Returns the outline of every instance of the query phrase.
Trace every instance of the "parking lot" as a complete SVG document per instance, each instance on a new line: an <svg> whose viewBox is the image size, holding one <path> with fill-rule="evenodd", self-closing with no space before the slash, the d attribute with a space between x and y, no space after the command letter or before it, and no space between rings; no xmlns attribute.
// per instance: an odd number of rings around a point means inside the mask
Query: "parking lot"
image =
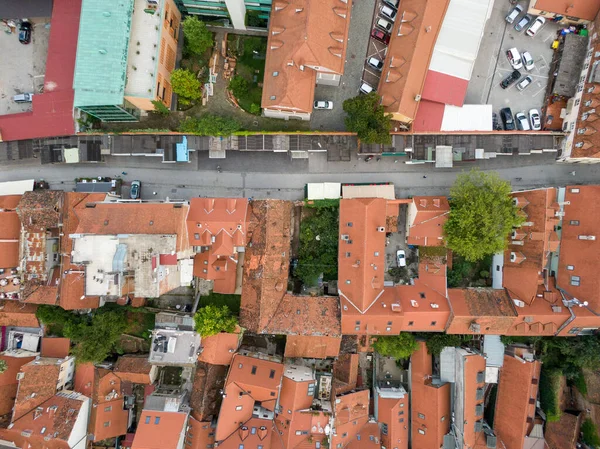
<svg viewBox="0 0 600 449"><path fill-rule="evenodd" d="M370 37L366 56L364 62L364 68L362 80L370 85L375 89L377 89L381 74L382 73L367 65L366 63L370 58L375 57L384 63L387 52L387 45L371 37ZM368 30L369 36L371 31L374 27L378 17L380 17L379 12L380 8L384 4L382 0L377 0L370 29Z"/></svg>
<svg viewBox="0 0 600 449"><path fill-rule="evenodd" d="M495 3L491 16L486 25L484 35L468 88L465 104L492 104L494 112L498 114L501 108L510 107L513 113L522 112L526 113L533 108L542 110L553 52L551 45L560 27L555 23L547 20L545 24L534 37L530 37L525 34L525 30L518 32L514 29L514 25L523 17L527 10L528 1L518 2L524 10L512 24L508 24L504 19L513 6L508 1L500 1ZM505 90L500 87L501 81L511 74L513 70L505 54L511 48L516 48L521 53L528 51L534 60L535 66L530 72L524 68L518 69L522 76ZM532 76L533 82L521 92L515 85L527 75Z"/></svg>
<svg viewBox="0 0 600 449"><path fill-rule="evenodd" d="M0 51L3 61L2 70L0 74L0 115L19 113L31 110L31 103L15 103L12 99L14 95L22 93L39 93L43 87L50 28L46 26L50 19L43 19L31 20L33 27L31 43L27 45L19 43L18 28L12 33L0 32ZM7 30L4 25L2 31Z"/></svg>

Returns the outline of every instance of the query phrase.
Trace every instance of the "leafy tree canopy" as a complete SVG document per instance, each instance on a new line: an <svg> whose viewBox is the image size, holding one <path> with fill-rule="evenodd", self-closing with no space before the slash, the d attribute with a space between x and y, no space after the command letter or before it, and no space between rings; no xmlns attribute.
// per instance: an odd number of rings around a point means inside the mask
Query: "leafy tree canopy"
<svg viewBox="0 0 600 449"><path fill-rule="evenodd" d="M456 335L441 333L427 333L427 338L426 345L429 353L433 355L439 355L444 347L457 347L461 346L464 342L472 340L472 335Z"/></svg>
<svg viewBox="0 0 600 449"><path fill-rule="evenodd" d="M233 119L226 117L222 117L210 114L206 114L198 118L191 117L182 122L180 126L180 132L208 136L228 136L241 129L240 123Z"/></svg>
<svg viewBox="0 0 600 449"><path fill-rule="evenodd" d="M201 83L191 71L184 69L176 69L171 74L171 82L173 91L181 98L189 102L189 100L198 100L201 96Z"/></svg>
<svg viewBox="0 0 600 449"><path fill-rule="evenodd" d="M249 88L249 84L246 79L239 75L236 75L230 80L228 88L236 98L240 97L247 94Z"/></svg>
<svg viewBox="0 0 600 449"><path fill-rule="evenodd" d="M413 334L403 332L398 335L392 336L384 336L378 337L376 342L373 345L374 350L382 356L386 356L393 357L397 359L408 359L418 348L418 344Z"/></svg>
<svg viewBox="0 0 600 449"><path fill-rule="evenodd" d="M185 40L187 50L192 53L197 55L201 55L213 45L213 34L206 27L205 23L201 21L195 16L187 16L182 23Z"/></svg>
<svg viewBox="0 0 600 449"><path fill-rule="evenodd" d="M8 368L8 366L5 360L0 360L0 374L3 374Z"/></svg>
<svg viewBox="0 0 600 449"><path fill-rule="evenodd" d="M385 114L383 106L381 106L379 94L372 92L366 95L360 95L356 97L345 100L343 104L343 109L347 114L345 120L345 124L348 131L356 132L360 140L366 144L378 143L383 144L390 144L392 140L390 133L391 129L391 115Z"/></svg>
<svg viewBox="0 0 600 449"><path fill-rule="evenodd" d="M198 310L194 317L196 330L202 337L206 337L217 334L221 332L231 332L235 331L237 323L237 318L231 315L229 308L225 306L208 305Z"/></svg>
<svg viewBox="0 0 600 449"><path fill-rule="evenodd" d="M450 192L450 199L451 210L444 229L447 246L457 254L462 256L468 261L473 262L481 259L488 255L500 252L506 248L508 241L508 236L514 227L519 226L523 220L510 196L511 188L510 183L501 179L496 172L472 171L458 175L457 179Z"/></svg>

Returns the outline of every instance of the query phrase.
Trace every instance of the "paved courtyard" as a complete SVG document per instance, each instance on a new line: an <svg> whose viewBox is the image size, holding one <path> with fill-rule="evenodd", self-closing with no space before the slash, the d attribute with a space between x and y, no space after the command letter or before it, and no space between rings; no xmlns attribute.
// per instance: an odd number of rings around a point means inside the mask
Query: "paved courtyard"
<svg viewBox="0 0 600 449"><path fill-rule="evenodd" d="M370 37L370 29L375 5L377 0L355 0L352 4L352 9L344 72L339 86L333 86L317 85L315 91L315 100L329 100L334 102L334 110L314 110L311 119L311 130L345 131L344 119L345 115L342 106L344 100L357 96L363 71L364 64Z"/></svg>
<svg viewBox="0 0 600 449"><path fill-rule="evenodd" d="M535 108L541 111L548 81L553 52L551 45L560 27L555 23L547 21L543 28L533 38L526 35L525 31L517 32L513 27L524 14L520 14L513 24L509 24L504 20L512 6L508 1L496 1L491 16L486 25L484 35L466 96L465 104L492 104L494 112L498 113L501 108L510 107L513 114ZM505 90L500 87L500 82L513 71L506 56L506 51L515 46L520 53L528 50L534 59L535 67L530 71L520 69L522 79L528 75L532 76L534 82L523 91L518 90L515 83ZM529 1L518 2L526 12Z"/></svg>

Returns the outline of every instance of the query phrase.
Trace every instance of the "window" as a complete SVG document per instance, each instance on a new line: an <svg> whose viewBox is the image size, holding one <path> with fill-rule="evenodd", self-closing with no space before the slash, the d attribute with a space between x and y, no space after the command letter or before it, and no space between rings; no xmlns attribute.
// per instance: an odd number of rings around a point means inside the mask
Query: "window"
<svg viewBox="0 0 600 449"><path fill-rule="evenodd" d="M436 321L432 321L431 324L431 326L435 326L437 322Z"/></svg>
<svg viewBox="0 0 600 449"><path fill-rule="evenodd" d="M145 420L145 424L149 424L151 419L150 415L149 417L148 415Z"/></svg>
<svg viewBox="0 0 600 449"><path fill-rule="evenodd" d="M103 423L104 427L110 427L111 422L109 421Z"/></svg>
<svg viewBox="0 0 600 449"><path fill-rule="evenodd" d="M353 227L353 222L348 222L347 225L349 227Z"/></svg>
<svg viewBox="0 0 600 449"><path fill-rule="evenodd" d="M580 103L580 99L577 99L575 102L574 106L578 106Z"/></svg>
<svg viewBox="0 0 600 449"><path fill-rule="evenodd" d="M44 434L46 430L46 427L42 427L42 429L40 431L41 434Z"/></svg>
<svg viewBox="0 0 600 449"><path fill-rule="evenodd" d="M392 324L392 321L388 321L387 324L389 326L393 325Z"/></svg>
<svg viewBox="0 0 600 449"><path fill-rule="evenodd" d="M382 424L381 431L383 435L387 435L388 433L388 428L387 424L383 423Z"/></svg>
<svg viewBox="0 0 600 449"><path fill-rule="evenodd" d="M346 433L348 432L344 432L342 435L342 438L346 438L348 434Z"/></svg>
<svg viewBox="0 0 600 449"><path fill-rule="evenodd" d="M346 280L346 284L351 284L351 280Z"/></svg>
<svg viewBox="0 0 600 449"><path fill-rule="evenodd" d="M377 257L379 256L379 252L377 250L375 253L374 251L374 256Z"/></svg>
<svg viewBox="0 0 600 449"><path fill-rule="evenodd" d="M351 257L351 252L347 252L345 253L346 257Z"/></svg>
<svg viewBox="0 0 600 449"><path fill-rule="evenodd" d="M194 239L199 240L200 238L200 237L199 233L194 233Z"/></svg>
<svg viewBox="0 0 600 449"><path fill-rule="evenodd" d="M441 418L441 422L444 422L446 418L446 416L442 416Z"/></svg>
<svg viewBox="0 0 600 449"><path fill-rule="evenodd" d="M242 406L240 405L238 406L236 406L236 411L238 411L242 410Z"/></svg>
<svg viewBox="0 0 600 449"><path fill-rule="evenodd" d="M160 417L155 417L155 425L158 425L160 422Z"/></svg>
<svg viewBox="0 0 600 449"><path fill-rule="evenodd" d="M275 376L275 370L270 370L270 373L269 378L273 379Z"/></svg>
<svg viewBox="0 0 600 449"><path fill-rule="evenodd" d="M253 375L255 375L257 371L257 366L252 366L251 373Z"/></svg>
<svg viewBox="0 0 600 449"><path fill-rule="evenodd" d="M421 419L425 419L425 415L421 413L418 413L418 417Z"/></svg>
<svg viewBox="0 0 600 449"><path fill-rule="evenodd" d="M568 271L572 271L574 270L574 266L572 265L567 265L567 267L566 267Z"/></svg>
<svg viewBox="0 0 600 449"><path fill-rule="evenodd" d="M408 326L413 326L414 322L415 321L409 321L408 324Z"/></svg>
<svg viewBox="0 0 600 449"><path fill-rule="evenodd" d="M404 411L402 410L398 412L399 417L400 416L404 414Z"/></svg>
<svg viewBox="0 0 600 449"><path fill-rule="evenodd" d="M399 421L401 423L405 422L404 421L404 418L400 418Z"/></svg>
<svg viewBox="0 0 600 449"><path fill-rule="evenodd" d="M571 285L575 286L579 286L580 284L580 277L578 276L571 276L570 283Z"/></svg>
<svg viewBox="0 0 600 449"><path fill-rule="evenodd" d="M276 98L277 97L273 95L271 96L270 97L271 100L275 100Z"/></svg>
<svg viewBox="0 0 600 449"><path fill-rule="evenodd" d="M243 366L243 364L241 363L240 364L239 362L238 367L240 370Z"/></svg>
<svg viewBox="0 0 600 449"><path fill-rule="evenodd" d="M104 411L107 412L113 411L112 410L112 406L107 406L109 407L105 407Z"/></svg>
<svg viewBox="0 0 600 449"><path fill-rule="evenodd" d="M401 403L400 406L402 409L405 405L405 403Z"/></svg>
<svg viewBox="0 0 600 449"><path fill-rule="evenodd" d="M239 444L239 449L244 449L244 444Z"/></svg>
<svg viewBox="0 0 600 449"><path fill-rule="evenodd" d="M278 74L278 71L274 71L273 74L274 77L278 76L279 72Z"/></svg>
<svg viewBox="0 0 600 449"><path fill-rule="evenodd" d="M421 299L425 299L426 298L426 294L424 292L420 292L419 294Z"/></svg>
<svg viewBox="0 0 600 449"><path fill-rule="evenodd" d="M570 219L569 224L575 226L579 226L580 223L579 220L571 220Z"/></svg>
<svg viewBox="0 0 600 449"><path fill-rule="evenodd" d="M418 433L424 435L426 434L424 433L426 433L424 429L418 429Z"/></svg>

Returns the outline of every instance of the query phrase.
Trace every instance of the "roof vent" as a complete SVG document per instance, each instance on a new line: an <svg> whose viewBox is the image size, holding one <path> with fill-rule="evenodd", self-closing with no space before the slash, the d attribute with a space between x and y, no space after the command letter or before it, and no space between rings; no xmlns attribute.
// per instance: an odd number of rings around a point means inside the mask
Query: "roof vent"
<svg viewBox="0 0 600 449"><path fill-rule="evenodd" d="M578 238L580 240L587 240L594 241L596 240L596 236L594 235L579 235Z"/></svg>
<svg viewBox="0 0 600 449"><path fill-rule="evenodd" d="M439 307L439 304L433 303L430 304L431 308L436 309L440 308Z"/></svg>
<svg viewBox="0 0 600 449"><path fill-rule="evenodd" d="M417 102L421 100L421 95L418 94L416 95L414 100Z"/></svg>
<svg viewBox="0 0 600 449"><path fill-rule="evenodd" d="M377 231L380 232L385 232L385 227L377 227Z"/></svg>
<svg viewBox="0 0 600 449"><path fill-rule="evenodd" d="M513 299L514 305L521 308L525 307L525 303L521 300L517 299Z"/></svg>
<svg viewBox="0 0 600 449"><path fill-rule="evenodd" d="M561 313L562 311L562 307L558 306L552 306L552 311L555 313Z"/></svg>
<svg viewBox="0 0 600 449"><path fill-rule="evenodd" d="M417 301L415 300L410 300L411 306L414 307L419 307L419 305Z"/></svg>

